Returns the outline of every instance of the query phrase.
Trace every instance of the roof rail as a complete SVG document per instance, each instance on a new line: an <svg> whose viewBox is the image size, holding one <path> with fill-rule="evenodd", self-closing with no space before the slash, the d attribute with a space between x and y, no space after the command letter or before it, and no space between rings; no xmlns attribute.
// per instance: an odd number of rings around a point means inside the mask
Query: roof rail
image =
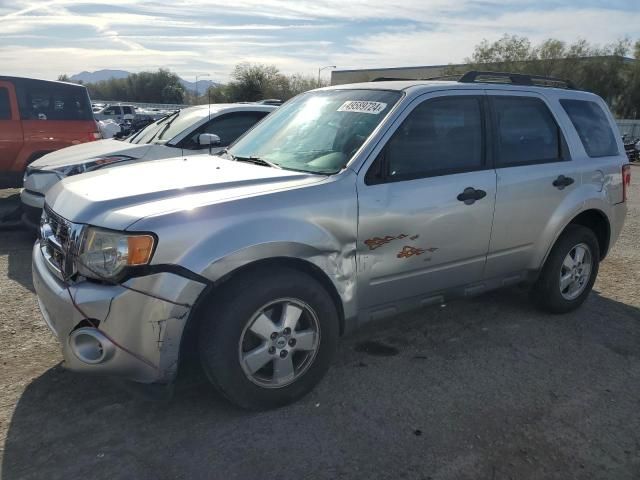
<svg viewBox="0 0 640 480"><path fill-rule="evenodd" d="M395 81L412 81L417 79L410 78L406 78L386 77L378 77L371 80L369 81L372 82Z"/></svg>
<svg viewBox="0 0 640 480"><path fill-rule="evenodd" d="M444 75L425 78L419 80L432 81L458 81L460 77L460 74L451 74L447 75Z"/></svg>
<svg viewBox="0 0 640 480"><path fill-rule="evenodd" d="M516 73L499 72L485 71L468 71L459 78L458 82L463 83L510 83L514 85L536 86L562 88L576 90L575 85L569 80L562 79L537 75L533 75Z"/></svg>

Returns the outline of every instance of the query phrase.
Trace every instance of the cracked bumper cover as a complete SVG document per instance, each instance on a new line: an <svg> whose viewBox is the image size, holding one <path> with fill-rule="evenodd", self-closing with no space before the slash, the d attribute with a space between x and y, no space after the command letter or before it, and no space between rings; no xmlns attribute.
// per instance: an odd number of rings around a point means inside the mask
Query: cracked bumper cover
<svg viewBox="0 0 640 480"><path fill-rule="evenodd" d="M89 318L101 321L98 328L117 343L114 355L102 363L90 364L80 361L70 349L69 335L84 318L72 303L67 290L47 266L36 241L33 252L33 280L40 308L45 321L61 344L65 368L74 371L115 376L143 383L166 383L172 381L176 375L182 334L191 311L190 307L177 305L117 286L100 284L86 281L74 284L69 288L77 305ZM205 285L172 273L156 273L148 276L131 279L123 284L181 304L194 305Z"/></svg>

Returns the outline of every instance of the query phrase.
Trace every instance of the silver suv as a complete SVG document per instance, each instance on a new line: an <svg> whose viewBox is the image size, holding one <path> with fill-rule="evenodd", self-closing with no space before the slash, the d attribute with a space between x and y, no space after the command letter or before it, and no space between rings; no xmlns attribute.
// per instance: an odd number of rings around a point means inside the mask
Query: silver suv
<svg viewBox="0 0 640 480"><path fill-rule="evenodd" d="M613 119L601 98L549 79L471 72L457 81L384 81L325 88L302 94L282 106L218 157L182 157L108 169L65 179L48 192L39 240L33 250L34 282L43 316L61 343L67 369L113 375L144 383L170 384L185 353L197 350L202 366L214 386L234 404L256 410L292 403L313 388L328 369L340 336L371 320L508 285L529 284L537 305L557 314L576 309L588 296L603 258L619 236L626 214L625 198L630 172Z"/></svg>

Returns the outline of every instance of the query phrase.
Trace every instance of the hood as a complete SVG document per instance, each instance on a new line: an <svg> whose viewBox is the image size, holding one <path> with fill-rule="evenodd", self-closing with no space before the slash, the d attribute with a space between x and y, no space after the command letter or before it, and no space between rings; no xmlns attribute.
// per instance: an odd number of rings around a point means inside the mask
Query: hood
<svg viewBox="0 0 640 480"><path fill-rule="evenodd" d="M112 139L105 139L71 146L48 154L42 157L30 164L31 168L42 170L48 170L76 164L81 164L92 158L98 158L104 156L119 155L121 154L130 156L133 158L142 158L151 146L150 144L133 144Z"/></svg>
<svg viewBox="0 0 640 480"><path fill-rule="evenodd" d="M311 184L325 180L326 176L298 172L227 160L217 156L195 156L173 158L126 165L92 172L67 178L55 185L46 195L46 203L57 213L71 221L122 230L142 218L170 212L189 210L203 206Z"/></svg>

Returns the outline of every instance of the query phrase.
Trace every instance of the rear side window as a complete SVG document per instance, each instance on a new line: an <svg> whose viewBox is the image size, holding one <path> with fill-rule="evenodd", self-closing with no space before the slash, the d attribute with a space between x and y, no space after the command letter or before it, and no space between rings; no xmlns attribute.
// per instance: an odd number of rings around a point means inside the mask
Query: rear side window
<svg viewBox="0 0 640 480"><path fill-rule="evenodd" d="M433 176L481 169L483 165L483 140L482 111L480 99L475 97L451 97L426 101L414 109L404 121L388 142L383 153L387 171L385 176L392 181Z"/></svg>
<svg viewBox="0 0 640 480"><path fill-rule="evenodd" d="M21 117L28 120L64 120L68 121L79 120L93 120L93 115L87 93L84 88L46 82L30 81L24 81L18 87L18 93Z"/></svg>
<svg viewBox="0 0 640 480"><path fill-rule="evenodd" d="M494 96L493 100L497 138L496 143L496 159L499 166L517 166L560 161L563 160L563 142L560 130L547 106L540 99L529 97L511 97Z"/></svg>
<svg viewBox="0 0 640 480"><path fill-rule="evenodd" d="M608 120L601 107L596 102L577 100L561 100L560 102L574 126L581 140L586 152L589 157L593 157L614 156L619 154L618 148L615 137Z"/></svg>
<svg viewBox="0 0 640 480"><path fill-rule="evenodd" d="M122 107L123 109L123 113L126 114L133 114L133 108L129 106Z"/></svg>
<svg viewBox="0 0 640 480"><path fill-rule="evenodd" d="M8 89L6 88L0 88L0 120L11 120L11 111L9 98Z"/></svg>

